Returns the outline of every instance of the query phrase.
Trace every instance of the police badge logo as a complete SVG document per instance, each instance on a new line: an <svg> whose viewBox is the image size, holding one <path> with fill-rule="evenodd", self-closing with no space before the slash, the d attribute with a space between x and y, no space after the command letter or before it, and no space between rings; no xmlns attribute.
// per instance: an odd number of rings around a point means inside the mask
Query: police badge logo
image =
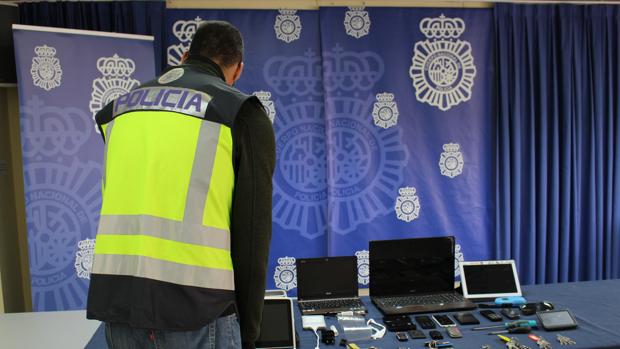
<svg viewBox="0 0 620 349"><path fill-rule="evenodd" d="M470 43L456 39L465 31L465 22L460 18L447 18L443 14L438 18L425 18L419 23L420 31L429 39L421 42L416 42L409 74L412 79L418 101L434 106L443 111L448 110L464 101L468 101L471 97L476 71Z"/></svg>
<svg viewBox="0 0 620 349"><path fill-rule="evenodd" d="M167 50L167 64L171 66L175 66L180 64L183 54L190 49L189 48L192 39L198 27L203 20L199 17L197 17L193 20L179 20L175 22L172 27L173 35L181 42L177 44L169 46Z"/></svg>
<svg viewBox="0 0 620 349"><path fill-rule="evenodd" d="M358 283L364 285L369 285L369 251L365 250L355 252L355 256L357 257Z"/></svg>
<svg viewBox="0 0 620 349"><path fill-rule="evenodd" d="M415 219L418 218L421 205L420 204L418 196L416 194L416 189L413 187L406 187L398 189L400 196L397 198L395 206L396 215L398 219L406 222L410 222Z"/></svg>
<svg viewBox="0 0 620 349"><path fill-rule="evenodd" d="M95 121L95 114L110 102L123 95L129 92L140 84L138 80L132 78L131 75L135 70L135 63L132 59L119 57L116 53L111 57L102 57L97 60L97 68L103 76L95 79L92 83L92 90L89 108L92 114L93 121ZM99 130L95 123L95 129L99 134Z"/></svg>
<svg viewBox="0 0 620 349"><path fill-rule="evenodd" d="M271 93L267 91L257 91L252 94L255 96L259 99L266 111L269 118L273 125L275 119L276 113L274 102L270 99L271 97Z"/></svg>
<svg viewBox="0 0 620 349"><path fill-rule="evenodd" d="M30 70L34 85L48 91L61 85L62 73L62 68L59 59L55 56L57 51L54 47L50 47L46 45L41 46L37 46L33 49L37 56L32 58L31 70Z"/></svg>
<svg viewBox="0 0 620 349"><path fill-rule="evenodd" d="M296 259L293 257L282 257L278 259L278 265L275 270L274 276L275 286L279 289L286 291L290 290L297 287L296 272Z"/></svg>
<svg viewBox="0 0 620 349"><path fill-rule="evenodd" d="M87 239L78 242L78 246L79 250L76 252L76 256L74 266L75 266L76 274L78 278L89 279L92 269L94 251L95 239Z"/></svg>
<svg viewBox="0 0 620 349"><path fill-rule="evenodd" d="M455 277L458 276L460 276L460 262L463 262L464 260L464 256L462 252L461 251L461 246L460 244L456 244L455 247Z"/></svg>
<svg viewBox="0 0 620 349"><path fill-rule="evenodd" d="M453 178L461 174L463 170L464 162L462 154L459 150L460 145L455 143L450 143L442 145L444 152L442 152L439 162L439 166L441 171L441 174L450 178Z"/></svg>
<svg viewBox="0 0 620 349"><path fill-rule="evenodd" d="M394 95L391 93L381 93L376 95L376 101L374 104L372 113L375 125L386 129L393 126L397 124L399 114L396 102L394 100Z"/></svg>
<svg viewBox="0 0 620 349"><path fill-rule="evenodd" d="M158 83L163 85L168 84L177 80L181 78L184 74L184 69L182 68L174 68L162 75L158 78Z"/></svg>
<svg viewBox="0 0 620 349"><path fill-rule="evenodd" d="M364 10L364 7L349 7L349 9L345 14L344 24L347 35L351 36L358 39L368 34L371 22L369 16L368 12Z"/></svg>
<svg viewBox="0 0 620 349"><path fill-rule="evenodd" d="M279 10L279 14L276 18L274 28L277 38L287 43L289 43L298 39L299 39L302 28L300 17L296 14L297 10L281 9L283 10Z"/></svg>

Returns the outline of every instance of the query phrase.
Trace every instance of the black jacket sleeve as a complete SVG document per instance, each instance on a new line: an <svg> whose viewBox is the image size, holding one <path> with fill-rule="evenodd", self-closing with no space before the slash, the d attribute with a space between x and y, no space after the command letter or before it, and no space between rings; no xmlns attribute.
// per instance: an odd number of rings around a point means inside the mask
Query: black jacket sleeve
<svg viewBox="0 0 620 349"><path fill-rule="evenodd" d="M235 187L231 217L231 251L234 270L237 307L240 321L243 348L254 348L254 343L259 335L266 279L267 267L272 229L272 177L275 165L275 139L272 124L257 100L248 100L241 108L233 125L235 172Z"/></svg>

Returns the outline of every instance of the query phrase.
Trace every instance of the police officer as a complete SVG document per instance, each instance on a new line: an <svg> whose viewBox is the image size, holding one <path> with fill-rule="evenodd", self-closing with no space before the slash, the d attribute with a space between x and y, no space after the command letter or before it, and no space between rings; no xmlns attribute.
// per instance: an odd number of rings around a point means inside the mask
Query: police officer
<svg viewBox="0 0 620 349"><path fill-rule="evenodd" d="M182 64L110 103L97 114L96 119L105 143L104 154L103 197L87 306L87 318L105 321L106 339L110 348L212 348L253 348L259 333L263 303L271 228L272 176L275 164L275 143L272 125L257 98L243 94L232 87L243 71L243 43L239 31L228 22L206 21L199 26Z"/></svg>

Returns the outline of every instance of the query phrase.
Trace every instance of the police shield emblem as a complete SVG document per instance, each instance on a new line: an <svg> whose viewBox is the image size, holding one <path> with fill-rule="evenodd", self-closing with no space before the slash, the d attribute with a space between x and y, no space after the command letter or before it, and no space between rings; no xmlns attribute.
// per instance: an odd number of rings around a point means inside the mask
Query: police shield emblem
<svg viewBox="0 0 620 349"><path fill-rule="evenodd" d="M376 101L373 106L373 109L372 113L375 125L386 129L393 126L397 124L399 114L397 105L394 99L394 95L391 93L381 93L376 95Z"/></svg>
<svg viewBox="0 0 620 349"><path fill-rule="evenodd" d="M87 239L78 242L78 251L76 252L76 256L74 265L76 270L76 275L80 278L86 279L90 279L90 276L92 269L95 239Z"/></svg>
<svg viewBox="0 0 620 349"><path fill-rule="evenodd" d="M446 111L459 104L470 99L476 73L476 69L470 43L457 39L465 30L465 22L459 18L447 18L443 14L438 18L424 18L420 23L420 31L429 39L424 41L416 42L409 74L412 79L418 101L437 107L442 111Z"/></svg>
<svg viewBox="0 0 620 349"><path fill-rule="evenodd" d="M358 278L358 283L364 285L369 285L369 251L365 250L361 250L354 253L357 258Z"/></svg>
<svg viewBox="0 0 620 349"><path fill-rule="evenodd" d="M270 120L273 123L275 119L276 113L274 102L271 99L271 93L267 91L257 91L252 94L255 96L259 99L265 109Z"/></svg>
<svg viewBox="0 0 620 349"><path fill-rule="evenodd" d="M282 9L284 10L279 10L279 14L276 18L274 26L275 33L277 38L287 43L289 43L298 39L299 39L302 27L300 17L296 14L297 10Z"/></svg>
<svg viewBox="0 0 620 349"><path fill-rule="evenodd" d="M286 291L290 290L297 287L296 272L296 259L293 257L282 257L278 259L278 265L275 270L274 276L275 286L279 289Z"/></svg>
<svg viewBox="0 0 620 349"><path fill-rule="evenodd" d="M441 174L450 178L453 178L461 174L463 170L464 162L462 154L459 150L461 145L454 143L443 144L443 151L440 156L439 165Z"/></svg>
<svg viewBox="0 0 620 349"><path fill-rule="evenodd" d="M406 222L410 222L415 219L418 218L421 206L418 196L416 194L416 189L413 187L406 187L404 188L400 188L399 191L400 196L397 198L395 206L396 215L398 219Z"/></svg>
<svg viewBox="0 0 620 349"><path fill-rule="evenodd" d="M48 91L61 85L62 74L62 70L59 59L55 57L57 51L54 47L50 47L46 45L35 47L36 57L33 57L30 71L34 85Z"/></svg>
<svg viewBox="0 0 620 349"><path fill-rule="evenodd" d="M203 20L199 16L192 20L179 20L174 23L172 29L174 36L179 40L179 44L174 44L168 47L167 52L167 64L171 66L179 65L182 57L185 52L189 50L190 43L198 27Z"/></svg>
<svg viewBox="0 0 620 349"><path fill-rule="evenodd" d="M355 38L360 38L368 34L371 22L369 16L368 12L364 10L364 7L349 7L349 9L345 14L344 24L347 35L351 36Z"/></svg>
<svg viewBox="0 0 620 349"><path fill-rule="evenodd" d="M111 57L102 57L97 60L97 68L103 76L95 79L92 83L92 87L91 100L89 106L94 121L97 112L110 102L121 96L126 94L139 85L139 81L130 77L135 70L135 64L133 60L120 57L116 54ZM99 131L95 123L96 132L100 132Z"/></svg>

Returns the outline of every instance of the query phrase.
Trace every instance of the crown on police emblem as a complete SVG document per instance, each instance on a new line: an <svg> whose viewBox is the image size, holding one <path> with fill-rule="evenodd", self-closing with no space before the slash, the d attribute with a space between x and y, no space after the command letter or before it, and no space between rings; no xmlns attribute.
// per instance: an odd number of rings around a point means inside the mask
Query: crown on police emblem
<svg viewBox="0 0 620 349"><path fill-rule="evenodd" d="M86 239L78 242L78 245L79 249L93 249L95 245L95 239Z"/></svg>
<svg viewBox="0 0 620 349"><path fill-rule="evenodd" d="M394 94L390 93L380 93L376 95L376 97L377 101L382 102L390 102L394 100Z"/></svg>
<svg viewBox="0 0 620 349"><path fill-rule="evenodd" d="M369 259L369 251L365 250L363 250L355 252L355 256L359 259Z"/></svg>
<svg viewBox="0 0 620 349"><path fill-rule="evenodd" d="M449 143L443 145L443 150L447 152L458 152L460 148L460 145L456 143Z"/></svg>
<svg viewBox="0 0 620 349"><path fill-rule="evenodd" d="M56 52L56 50L54 47L50 47L46 45L42 45L44 46L36 46L34 50L38 57L51 57L55 56Z"/></svg>
<svg viewBox="0 0 620 349"><path fill-rule="evenodd" d="M279 12L280 14L285 15L295 15L297 11L298 10L292 9L280 9Z"/></svg>
<svg viewBox="0 0 620 349"><path fill-rule="evenodd" d="M97 60L97 69L101 72L103 76L109 76L128 77L134 72L135 68L135 63L131 59L127 59L119 57L117 53L112 57L102 57Z"/></svg>
<svg viewBox="0 0 620 349"><path fill-rule="evenodd" d="M366 8L363 6L348 6L349 10L354 11L362 11Z"/></svg>
<svg viewBox="0 0 620 349"><path fill-rule="evenodd" d="M279 258L278 259L278 263L281 265L290 265L294 266L296 262L296 259L293 257L281 257Z"/></svg>
<svg viewBox="0 0 620 349"><path fill-rule="evenodd" d="M399 194L402 196L414 196L416 193L416 188L412 187L405 187L399 189Z"/></svg>
<svg viewBox="0 0 620 349"><path fill-rule="evenodd" d="M189 42L193 37L195 33L197 28L203 20L198 16L193 20L186 20L188 21L182 20L176 21L173 25L173 34L182 42Z"/></svg>
<svg viewBox="0 0 620 349"><path fill-rule="evenodd" d="M271 96L271 93L267 91L257 91L252 94L261 100L269 100Z"/></svg>
<svg viewBox="0 0 620 349"><path fill-rule="evenodd" d="M428 38L458 38L465 30L465 22L459 18L447 18L443 13L439 17L433 18L424 18L420 23L420 31Z"/></svg>

